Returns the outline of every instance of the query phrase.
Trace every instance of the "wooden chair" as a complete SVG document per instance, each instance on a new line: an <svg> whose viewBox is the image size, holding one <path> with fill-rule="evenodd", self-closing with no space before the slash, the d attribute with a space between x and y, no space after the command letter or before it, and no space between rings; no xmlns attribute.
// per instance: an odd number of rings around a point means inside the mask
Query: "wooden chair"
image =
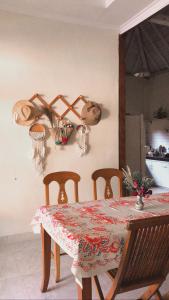
<svg viewBox="0 0 169 300"><path fill-rule="evenodd" d="M162 299L159 289L163 282L164 282L169 271L169 215L130 221L127 227L128 229L128 234L122 255L121 261L118 269L114 269L107 272L113 282L107 296L104 298L99 281L97 276L94 277L100 299L113 300L117 294L148 286L148 288L143 295L138 299L146 300L150 299L154 294L158 300Z"/></svg>
<svg viewBox="0 0 169 300"><path fill-rule="evenodd" d="M63 204L68 202L68 197L65 190L65 184L68 180L72 180L74 183L74 193L75 201L77 202L79 201L78 192L78 182L80 181L80 177L77 173L66 171L60 171L62 172L57 172L51 173L45 176L43 180L43 182L45 185L45 195L46 205L50 205L49 188L49 184L52 182L56 181L59 185L59 192L57 200L58 205L59 204ZM56 244L58 243L54 243L54 258L56 274L56 281L57 283L60 279L60 249L59 245Z"/></svg>
<svg viewBox="0 0 169 300"><path fill-rule="evenodd" d="M97 186L96 182L99 177L100 177L104 178L106 182L104 196L105 199L108 199L113 197L113 193L111 185L111 178L113 177L117 177L118 179L119 196L122 196L122 187L123 175L122 171L121 171L117 169L110 168L107 168L103 169L99 169L93 172L92 177L93 182L93 186L94 200L97 200Z"/></svg>

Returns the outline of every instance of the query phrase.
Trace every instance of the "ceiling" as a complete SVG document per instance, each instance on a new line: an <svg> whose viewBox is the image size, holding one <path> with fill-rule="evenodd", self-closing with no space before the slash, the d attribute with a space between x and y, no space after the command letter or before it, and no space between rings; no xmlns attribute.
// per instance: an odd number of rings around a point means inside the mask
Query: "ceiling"
<svg viewBox="0 0 169 300"><path fill-rule="evenodd" d="M154 74L165 71L169 71L169 5L163 9L152 17L133 28L126 33L126 52L125 50L126 55L125 59L126 63L126 70L127 74L134 75L140 77L149 77Z"/></svg>
<svg viewBox="0 0 169 300"><path fill-rule="evenodd" d="M86 0L0 0L0 10L24 15L57 20L69 23L94 26L104 28L117 29L121 34L131 28L133 28L126 33L126 71L128 74L147 77L154 73L165 70L169 70L169 4L169 0ZM162 7L163 9L149 20L147 20L139 24L141 22L160 10ZM163 15L160 18L159 14ZM138 24L138 26L133 27Z"/></svg>
<svg viewBox="0 0 169 300"><path fill-rule="evenodd" d="M53 19L73 23L85 25L90 25L97 26L105 28L118 28L124 24L134 16L138 14L148 6L157 2L161 2L158 0L106 0L0 0L0 10L6 11L13 12L26 15Z"/></svg>

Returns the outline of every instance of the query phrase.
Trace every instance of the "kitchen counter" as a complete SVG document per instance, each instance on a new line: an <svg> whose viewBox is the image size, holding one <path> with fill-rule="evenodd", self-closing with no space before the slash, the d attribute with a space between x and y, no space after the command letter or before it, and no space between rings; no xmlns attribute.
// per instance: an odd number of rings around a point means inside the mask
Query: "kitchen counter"
<svg viewBox="0 0 169 300"><path fill-rule="evenodd" d="M154 157L146 156L146 159L154 160L163 161L168 161L169 163L169 157L165 157L155 156Z"/></svg>
<svg viewBox="0 0 169 300"><path fill-rule="evenodd" d="M148 175L154 179L154 183L158 186L166 187L169 188L169 158L161 157L152 157L148 156L150 157L146 157L146 166Z"/></svg>

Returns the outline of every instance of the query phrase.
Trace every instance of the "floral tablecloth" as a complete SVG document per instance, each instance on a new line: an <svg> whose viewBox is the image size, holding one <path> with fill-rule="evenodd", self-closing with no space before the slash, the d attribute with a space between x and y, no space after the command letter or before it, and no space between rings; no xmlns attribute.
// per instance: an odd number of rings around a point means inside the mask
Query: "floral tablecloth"
<svg viewBox="0 0 169 300"><path fill-rule="evenodd" d="M126 237L127 232L126 227L127 222L132 219L137 219L162 215L169 214L169 193L165 193L151 196L144 200L145 206L143 211L139 211L135 210L136 197L129 197L94 201L62 205L42 206L38 209L32 223L33 228L35 232L40 231L40 225L42 224L45 229L55 241L59 244L61 248L73 258L73 261L71 271L80 283L82 277L91 277L97 274L97 275L110 269L118 267Z"/></svg>

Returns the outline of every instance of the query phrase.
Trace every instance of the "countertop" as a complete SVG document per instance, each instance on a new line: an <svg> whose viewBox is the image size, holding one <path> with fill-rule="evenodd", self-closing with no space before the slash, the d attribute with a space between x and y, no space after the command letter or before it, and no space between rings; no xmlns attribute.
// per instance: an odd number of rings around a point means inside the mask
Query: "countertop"
<svg viewBox="0 0 169 300"><path fill-rule="evenodd" d="M169 157L165 157L155 156L154 157L146 156L146 159L154 160L163 161L168 161L169 163Z"/></svg>

